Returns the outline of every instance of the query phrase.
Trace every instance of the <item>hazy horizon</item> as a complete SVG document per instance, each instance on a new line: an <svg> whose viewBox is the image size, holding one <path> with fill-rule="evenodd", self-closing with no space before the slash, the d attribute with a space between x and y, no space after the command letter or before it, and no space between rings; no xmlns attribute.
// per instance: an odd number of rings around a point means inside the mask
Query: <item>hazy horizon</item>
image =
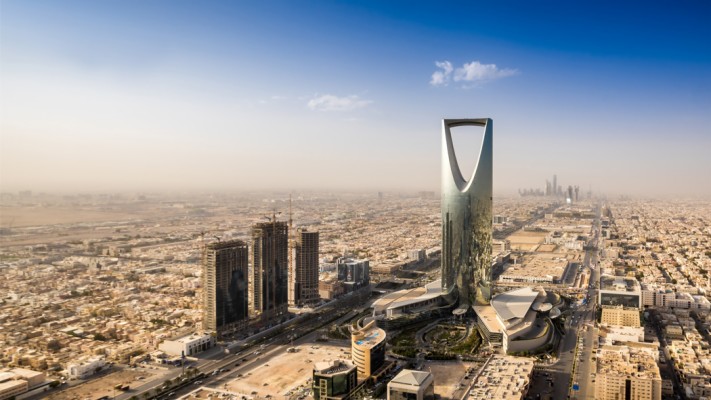
<svg viewBox="0 0 711 400"><path fill-rule="evenodd" d="M711 196L711 127L711 27L707 22L711 5L700 2L677 5L645 4L644 8L612 3L578 4L560 3L506 5L457 3L419 5L403 2L362 2L355 4L331 2L96 2L4 1L0 15L0 191L68 192L254 190L416 191L440 189L441 118L491 118L494 122L494 194L514 194L518 188L542 189L555 173L561 186L576 185L584 192L672 197ZM456 150L478 152L478 138L471 138Z"/></svg>

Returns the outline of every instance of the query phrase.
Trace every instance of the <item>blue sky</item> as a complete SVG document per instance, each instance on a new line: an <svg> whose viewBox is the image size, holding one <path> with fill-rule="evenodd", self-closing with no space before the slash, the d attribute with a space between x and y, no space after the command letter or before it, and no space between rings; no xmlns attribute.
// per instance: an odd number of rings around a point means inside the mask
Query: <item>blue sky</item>
<svg viewBox="0 0 711 400"><path fill-rule="evenodd" d="M711 142L711 5L705 1L629 3L605 2L408 2L262 1L246 2L113 1L55 2L7 0L0 3L0 70L1 87L0 190L19 190L273 189L438 190L441 117L492 117L495 124L495 191L508 194L520 187L541 187L554 172L562 183L613 193L648 194L710 194ZM457 147L478 149L472 136Z"/></svg>

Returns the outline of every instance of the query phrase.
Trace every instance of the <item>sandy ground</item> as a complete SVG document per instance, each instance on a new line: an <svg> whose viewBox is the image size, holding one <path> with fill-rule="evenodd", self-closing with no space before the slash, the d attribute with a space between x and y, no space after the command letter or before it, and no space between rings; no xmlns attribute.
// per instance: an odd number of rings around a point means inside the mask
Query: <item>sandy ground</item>
<svg viewBox="0 0 711 400"><path fill-rule="evenodd" d="M113 389L116 384L127 384L131 386L136 386L141 385L154 378L154 373L142 370L138 371L128 370L121 370L102 377L98 379L94 379L79 385L48 396L47 398L53 400L74 400L97 399L103 396L107 396L112 397L122 392L117 391ZM145 378L142 380L137 380L141 376Z"/></svg>
<svg viewBox="0 0 711 400"><path fill-rule="evenodd" d="M122 221L131 219L140 218L140 214L116 212L106 212L95 210L64 208L65 207L0 207L0 227L11 227L37 226L86 222Z"/></svg>
<svg viewBox="0 0 711 400"><path fill-rule="evenodd" d="M456 388L455 385L459 383L465 374L467 369L474 364L462 362L426 362L423 371L428 371L432 373L434 377L435 389L435 394L440 396L440 398L451 398L452 395Z"/></svg>
<svg viewBox="0 0 711 400"><path fill-rule="evenodd" d="M530 232L519 230L507 237L510 242L511 249L521 251L536 251L539 246L543 243L548 233L546 232Z"/></svg>
<svg viewBox="0 0 711 400"><path fill-rule="evenodd" d="M542 244L544 245L540 245L537 250L539 252L553 252L556 250L557 246L558 245L552 244Z"/></svg>
<svg viewBox="0 0 711 400"><path fill-rule="evenodd" d="M262 397L269 395L276 398L284 398L285 394L291 390L305 384L308 379L312 377L314 363L339 359L350 359L350 348L330 343L316 343L297 346L298 352L294 353L282 353L273 357L247 374L228 383L226 389L237 393L250 394L257 391L257 396Z"/></svg>

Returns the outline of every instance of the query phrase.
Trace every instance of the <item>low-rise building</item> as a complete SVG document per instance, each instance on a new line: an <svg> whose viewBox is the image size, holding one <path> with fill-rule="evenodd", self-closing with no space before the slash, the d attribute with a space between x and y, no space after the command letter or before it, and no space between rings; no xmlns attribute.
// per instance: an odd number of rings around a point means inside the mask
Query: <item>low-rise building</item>
<svg viewBox="0 0 711 400"><path fill-rule="evenodd" d="M200 334L193 334L172 340L166 340L159 345L159 349L170 355L177 356L191 356L211 348L215 345L215 338L211 335L207 333Z"/></svg>
<svg viewBox="0 0 711 400"><path fill-rule="evenodd" d="M508 356L495 355L487 362L470 388L468 393L464 398L474 400L494 399L501 400L519 400L524 399L527 395L533 372L534 364L533 360L528 358Z"/></svg>
<svg viewBox="0 0 711 400"><path fill-rule="evenodd" d="M66 370L68 375L70 379L84 379L94 374L103 368L106 364L106 363L103 357L91 357L72 363L68 364Z"/></svg>
<svg viewBox="0 0 711 400"><path fill-rule="evenodd" d="M389 382L387 386L387 400L434 400L434 379L431 373L427 372L404 369Z"/></svg>
<svg viewBox="0 0 711 400"><path fill-rule="evenodd" d="M595 398L601 400L615 400L619 399L642 400L661 400L662 390L662 382L658 366L653 357L649 352L626 346L602 346L597 352L597 364L595 388Z"/></svg>

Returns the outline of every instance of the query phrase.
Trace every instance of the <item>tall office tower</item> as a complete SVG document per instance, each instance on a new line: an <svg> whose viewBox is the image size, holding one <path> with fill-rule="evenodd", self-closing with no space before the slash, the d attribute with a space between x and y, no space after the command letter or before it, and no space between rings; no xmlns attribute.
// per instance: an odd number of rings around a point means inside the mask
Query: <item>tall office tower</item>
<svg viewBox="0 0 711 400"><path fill-rule="evenodd" d="M267 321L286 314L288 306L288 227L286 222L277 222L275 215L270 222L258 223L252 227L253 250L252 255L252 278L250 282L251 304L252 312Z"/></svg>
<svg viewBox="0 0 711 400"><path fill-rule="evenodd" d="M246 326L249 318L248 305L248 246L244 241L234 240L236 241L220 242L210 244L205 248L203 263L203 285L204 289L203 306L203 328L217 332L218 336L238 331Z"/></svg>
<svg viewBox="0 0 711 400"><path fill-rule="evenodd" d="M546 179L546 183L545 196L549 197L552 194L551 189L551 182L547 180Z"/></svg>
<svg viewBox="0 0 711 400"><path fill-rule="evenodd" d="M575 195L574 196L574 201L577 202L578 202L579 198L579 186L575 186L574 191Z"/></svg>
<svg viewBox="0 0 711 400"><path fill-rule="evenodd" d="M299 229L296 235L292 251L292 265L290 266L289 285L289 305L296 306L312 305L319 302L320 298L319 293L319 232L310 232L305 229Z"/></svg>
<svg viewBox="0 0 711 400"><path fill-rule="evenodd" d="M566 202L569 204L571 204L573 200L573 190L572 186L569 185L566 192Z"/></svg>
<svg viewBox="0 0 711 400"><path fill-rule="evenodd" d="M552 183L553 193L554 197L557 197L559 189L557 185L557 175L554 174L552 179Z"/></svg>
<svg viewBox="0 0 711 400"><path fill-rule="evenodd" d="M491 297L492 202L493 143L493 120L486 119L444 119L442 127L442 250L442 290L446 297L451 301L458 296L461 304L488 304ZM463 177L456 158L450 128L462 126L484 126L484 134L477 164L471 177L467 180ZM464 151L475 151L473 148Z"/></svg>

